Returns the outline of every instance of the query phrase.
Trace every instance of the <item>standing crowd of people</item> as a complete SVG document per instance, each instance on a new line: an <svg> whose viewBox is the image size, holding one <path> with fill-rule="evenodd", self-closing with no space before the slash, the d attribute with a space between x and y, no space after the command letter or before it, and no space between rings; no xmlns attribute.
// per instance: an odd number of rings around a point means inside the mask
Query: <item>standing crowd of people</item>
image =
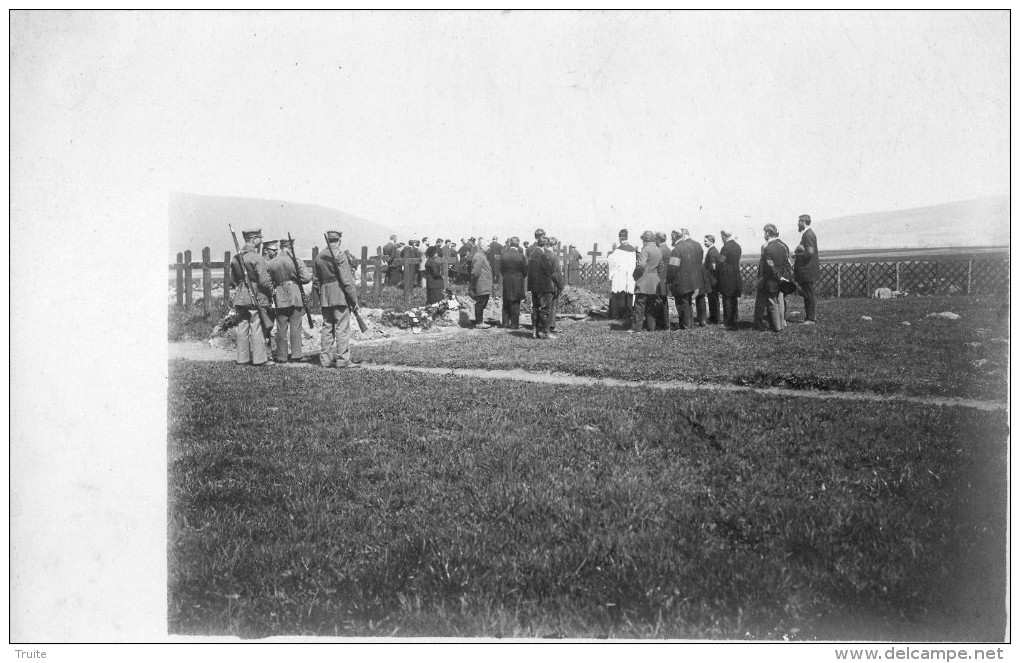
<svg viewBox="0 0 1020 663"><path fill-rule="evenodd" d="M743 289L740 265L742 250L732 232L720 230L721 248L716 248L716 237L710 234L704 236L701 243L693 239L685 227L671 233L671 242L667 244L666 233L649 231L642 232L640 248L630 243L627 229L619 231L619 244L614 244L607 258L611 292L609 309L610 317L632 320L630 332L683 329L709 324L722 324L729 328L737 328L739 322L738 301ZM764 241L758 265L753 328L780 331L786 327L785 296L797 292L803 296L805 304L805 324L816 324L815 284L820 280L817 240L808 214L797 218L801 240L792 253L779 236L778 228L772 223L763 226ZM671 324L669 300L672 296L678 320L675 326Z"/></svg>
<svg viewBox="0 0 1020 663"><path fill-rule="evenodd" d="M350 319L359 309L352 257L341 246L342 231L326 232L327 247L316 255L311 271L295 254L290 240L263 240L260 227L243 230L244 245L231 262L231 287L236 288L233 303L237 319L237 363L260 365L303 361L302 318L309 313L303 286L311 284L322 306L320 365L327 367L350 367ZM738 300L742 291L740 264L742 249L731 232L721 230L721 249L711 234L698 243L685 227L672 232L669 245L664 232L643 231L640 249L630 243L627 229L622 230L607 258L611 291L609 316L632 320L631 332L682 329L718 323L734 329L738 323ZM405 265L415 269L410 287L426 287L426 304L438 303L449 289L449 280L461 278L474 302L473 328L487 329L483 316L493 292L495 269L500 270L503 306L501 326L512 330L520 329L520 306L527 293L531 294L534 338L555 340L557 300L574 273L579 275L580 253L571 245L565 258L577 269L562 270L559 240L537 228L533 244L512 236L501 245L495 236L487 249L473 237L455 249L452 240L437 240L430 246L427 238L399 243L394 235L383 249L387 261L386 284L403 285ZM815 324L815 284L820 278L817 243L808 214L798 218L801 240L792 254L773 224L766 224L757 275L754 327L779 331L786 327L785 296L798 291L805 300L805 324ZM671 326L669 298L673 297L678 323ZM425 259L407 263L396 258L421 258L420 244L426 244ZM277 328L275 357L269 352L273 325Z"/></svg>

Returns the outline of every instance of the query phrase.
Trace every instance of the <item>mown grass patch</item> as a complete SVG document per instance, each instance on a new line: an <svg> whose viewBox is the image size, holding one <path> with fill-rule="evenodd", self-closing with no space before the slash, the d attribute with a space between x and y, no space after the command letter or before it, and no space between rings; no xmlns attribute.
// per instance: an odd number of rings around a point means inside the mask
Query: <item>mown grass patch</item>
<svg viewBox="0 0 1020 663"><path fill-rule="evenodd" d="M1001 640L1005 629L1006 416L955 408L825 402L751 395L682 394L647 390L545 386L444 377L308 370L259 370L225 364L171 364L169 448L169 611L171 632L184 634L648 638L751 638L957 640Z"/></svg>
<svg viewBox="0 0 1020 663"><path fill-rule="evenodd" d="M748 322L735 332L713 325L686 331L628 334L619 320L560 321L560 338L554 341L537 341L527 331L487 330L452 336L432 335L419 344L392 343L356 348L355 359L379 363L466 368L549 370L590 376L629 379L672 380L844 391L864 390L880 393L1006 399L1008 380L1008 317L1002 317L1001 300L993 298L930 297L883 300L847 299L819 301L818 326L792 324L781 333L752 331ZM790 297L791 319L802 319L802 299ZM959 320L927 318L926 314L952 310L962 316ZM750 321L754 302L744 297L740 314L744 321Z"/></svg>

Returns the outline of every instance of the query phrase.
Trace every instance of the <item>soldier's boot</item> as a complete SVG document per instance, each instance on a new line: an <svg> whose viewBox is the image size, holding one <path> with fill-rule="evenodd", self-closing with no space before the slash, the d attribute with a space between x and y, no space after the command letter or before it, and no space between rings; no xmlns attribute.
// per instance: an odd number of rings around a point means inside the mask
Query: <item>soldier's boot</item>
<svg viewBox="0 0 1020 663"><path fill-rule="evenodd" d="M329 368L333 366L334 359L331 353L322 352L320 355L320 365L325 368Z"/></svg>

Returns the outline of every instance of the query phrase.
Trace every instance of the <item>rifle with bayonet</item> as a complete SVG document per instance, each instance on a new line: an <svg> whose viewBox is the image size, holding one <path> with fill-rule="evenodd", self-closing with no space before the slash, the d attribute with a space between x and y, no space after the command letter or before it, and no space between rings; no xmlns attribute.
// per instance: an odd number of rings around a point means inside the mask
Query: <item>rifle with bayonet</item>
<svg viewBox="0 0 1020 663"><path fill-rule="evenodd" d="M324 239L332 257L333 269L337 278L338 286L340 286L342 282L336 255L332 247L329 242L328 236L324 233ZM368 331L368 327L362 318L356 306L350 306L351 310L356 320L360 330L363 334ZM346 293L344 293L345 297L346 299Z"/></svg>
<svg viewBox="0 0 1020 663"><path fill-rule="evenodd" d="M297 274L297 283L301 297L302 304L306 313L309 328L314 327L313 322L307 302L305 293L300 278L300 266L296 257L296 250L294 246L294 241L288 231L288 238L291 250L291 254Z"/></svg>
<svg viewBox="0 0 1020 663"><path fill-rule="evenodd" d="M271 335L271 331L267 324L267 315L258 301L256 291L251 283L249 275L241 256L241 249L232 227L228 222L228 228L231 234L235 248L235 257L236 257L243 276L243 281L249 293L252 302L258 310L260 323L267 338Z"/></svg>

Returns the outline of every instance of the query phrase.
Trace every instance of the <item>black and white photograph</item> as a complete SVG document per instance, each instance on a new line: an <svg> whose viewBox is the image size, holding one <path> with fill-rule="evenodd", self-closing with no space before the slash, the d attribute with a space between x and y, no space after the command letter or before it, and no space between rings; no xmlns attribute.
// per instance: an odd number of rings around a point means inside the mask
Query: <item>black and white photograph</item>
<svg viewBox="0 0 1020 663"><path fill-rule="evenodd" d="M19 658L78 654L73 645L101 643L115 660L147 653L115 646L158 642L167 653L212 661L227 656L336 658L345 650L308 648L313 643L359 646L359 658L400 643L420 646L397 655L512 656L614 655L582 645L677 645L641 655L706 659L735 655L784 660L1003 659L1010 656L1010 10L10 10L10 654ZM31 342L56 323L63 338L47 348Z"/></svg>

